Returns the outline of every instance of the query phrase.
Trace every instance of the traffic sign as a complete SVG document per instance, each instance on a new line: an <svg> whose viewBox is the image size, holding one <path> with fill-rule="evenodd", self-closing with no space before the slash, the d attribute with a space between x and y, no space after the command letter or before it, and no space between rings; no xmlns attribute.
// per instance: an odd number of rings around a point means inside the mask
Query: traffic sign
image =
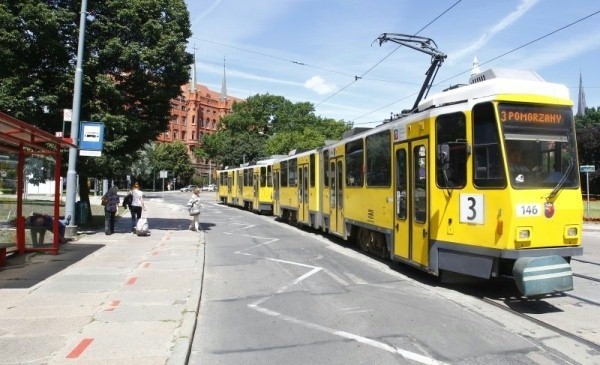
<svg viewBox="0 0 600 365"><path fill-rule="evenodd" d="M583 173L591 173L595 172L595 165L581 165L580 168L580 172Z"/></svg>

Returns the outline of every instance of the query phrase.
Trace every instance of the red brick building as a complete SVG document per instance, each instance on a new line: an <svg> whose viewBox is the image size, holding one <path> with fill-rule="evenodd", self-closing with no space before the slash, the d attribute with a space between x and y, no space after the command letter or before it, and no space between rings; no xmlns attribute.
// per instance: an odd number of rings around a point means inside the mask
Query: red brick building
<svg viewBox="0 0 600 365"><path fill-rule="evenodd" d="M243 101L243 99L228 96L226 88L226 76L224 71L221 93L210 90L205 85L197 84L196 79L195 67L192 67L192 82L182 86L180 96L172 101L171 118L168 129L158 137L158 143L170 143L176 141L182 141L187 147L197 175L206 181L214 179L214 172L215 168L210 161L198 158L193 155L193 151L201 142L204 135L210 134L216 131L218 123L222 117L230 113L233 103Z"/></svg>

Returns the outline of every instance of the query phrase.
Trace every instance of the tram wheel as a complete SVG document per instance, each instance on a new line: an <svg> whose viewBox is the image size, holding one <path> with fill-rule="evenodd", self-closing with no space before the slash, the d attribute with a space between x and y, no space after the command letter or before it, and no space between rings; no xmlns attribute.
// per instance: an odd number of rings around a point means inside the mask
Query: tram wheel
<svg viewBox="0 0 600 365"><path fill-rule="evenodd" d="M359 228L358 236L357 239L360 246L363 251L368 252L372 240L372 236L370 231L364 228Z"/></svg>

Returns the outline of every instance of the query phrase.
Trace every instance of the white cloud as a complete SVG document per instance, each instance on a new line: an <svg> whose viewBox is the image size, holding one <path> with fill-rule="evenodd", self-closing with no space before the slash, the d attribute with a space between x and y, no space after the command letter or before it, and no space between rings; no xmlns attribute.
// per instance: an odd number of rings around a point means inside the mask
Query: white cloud
<svg viewBox="0 0 600 365"><path fill-rule="evenodd" d="M478 39L467 47L452 53L452 60L455 62L465 56L474 56L477 50L481 49L485 45L487 44L490 39L503 30L507 28L524 15L539 1L537 0L523 0L514 12L512 12L498 22L488 30Z"/></svg>
<svg viewBox="0 0 600 365"><path fill-rule="evenodd" d="M319 76L318 75L312 77L305 82L304 85L307 89L312 90L321 95L329 93L337 89L337 87L335 84L328 82Z"/></svg>

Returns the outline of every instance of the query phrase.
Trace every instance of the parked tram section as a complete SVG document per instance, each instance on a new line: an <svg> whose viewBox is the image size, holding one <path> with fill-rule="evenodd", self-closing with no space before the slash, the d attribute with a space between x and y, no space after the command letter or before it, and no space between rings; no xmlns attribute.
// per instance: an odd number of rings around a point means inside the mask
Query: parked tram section
<svg viewBox="0 0 600 365"><path fill-rule="evenodd" d="M503 69L491 69L471 77L468 85L452 88L423 100L412 112L368 130L352 130L339 141L310 151L294 152L245 166L219 171L218 198L222 203L277 217L294 224L309 226L356 243L365 251L413 266L437 276L449 271L481 278L512 277L523 296L534 296L573 290L570 257L582 254L582 226L583 208L579 177L572 106L566 86L543 81L536 73Z"/></svg>

